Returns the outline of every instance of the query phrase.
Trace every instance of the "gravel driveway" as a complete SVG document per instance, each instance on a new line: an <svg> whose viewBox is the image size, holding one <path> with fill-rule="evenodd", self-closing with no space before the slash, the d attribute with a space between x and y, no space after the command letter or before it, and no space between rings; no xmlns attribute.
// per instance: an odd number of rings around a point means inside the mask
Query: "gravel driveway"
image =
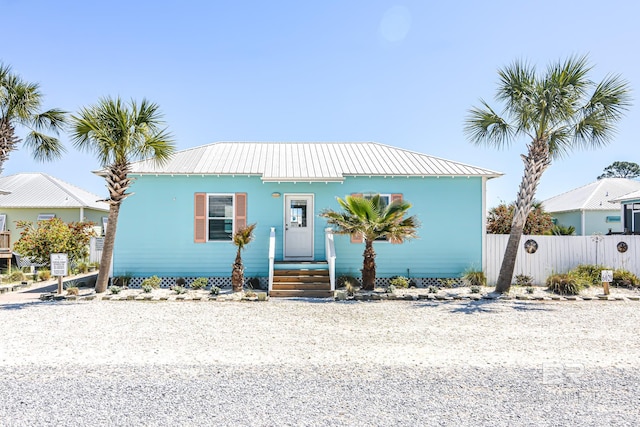
<svg viewBox="0 0 640 427"><path fill-rule="evenodd" d="M640 341L637 333L640 322L640 301L539 302L490 300L438 303L424 301L336 302L301 300L272 300L266 303L232 302L44 302L0 304L0 426L83 425L248 425L255 426L360 425L364 426L415 425L481 425L491 426L536 425L636 425L640 415Z"/></svg>

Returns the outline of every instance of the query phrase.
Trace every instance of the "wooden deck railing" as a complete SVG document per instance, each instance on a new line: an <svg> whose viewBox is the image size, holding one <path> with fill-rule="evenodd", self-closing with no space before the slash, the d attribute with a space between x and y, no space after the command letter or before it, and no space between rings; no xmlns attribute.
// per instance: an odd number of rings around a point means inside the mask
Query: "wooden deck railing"
<svg viewBox="0 0 640 427"><path fill-rule="evenodd" d="M3 258L10 258L11 256L10 233L9 231L4 231L0 232L0 257Z"/></svg>

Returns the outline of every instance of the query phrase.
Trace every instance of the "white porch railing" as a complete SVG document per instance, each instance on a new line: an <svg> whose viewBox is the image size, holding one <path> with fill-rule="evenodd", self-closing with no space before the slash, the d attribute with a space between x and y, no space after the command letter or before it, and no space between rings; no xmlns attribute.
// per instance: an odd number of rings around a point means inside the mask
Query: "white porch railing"
<svg viewBox="0 0 640 427"><path fill-rule="evenodd" d="M269 272L268 287L268 291L271 292L273 287L274 268L275 256L275 246L276 242L275 233L275 228L271 227L270 235L269 240Z"/></svg>
<svg viewBox="0 0 640 427"><path fill-rule="evenodd" d="M332 228L325 228L325 246L326 258L328 265L330 280L331 290L335 292L335 263L336 257L334 241L334 236Z"/></svg>

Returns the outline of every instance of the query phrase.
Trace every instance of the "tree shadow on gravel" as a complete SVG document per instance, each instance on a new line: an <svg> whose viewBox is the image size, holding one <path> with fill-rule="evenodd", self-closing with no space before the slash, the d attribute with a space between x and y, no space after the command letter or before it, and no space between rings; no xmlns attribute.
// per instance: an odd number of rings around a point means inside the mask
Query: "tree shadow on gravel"
<svg viewBox="0 0 640 427"><path fill-rule="evenodd" d="M0 310L20 310L25 309L39 305L46 304L50 304L54 302L34 301L30 302L16 303L12 303L0 304Z"/></svg>
<svg viewBox="0 0 640 427"><path fill-rule="evenodd" d="M510 308L516 311L552 311L553 308L541 304L521 302L519 301L509 301L490 299L483 299L476 301L471 301L465 304L463 304L450 311L453 313L472 314L481 313L494 313L500 311L505 308Z"/></svg>

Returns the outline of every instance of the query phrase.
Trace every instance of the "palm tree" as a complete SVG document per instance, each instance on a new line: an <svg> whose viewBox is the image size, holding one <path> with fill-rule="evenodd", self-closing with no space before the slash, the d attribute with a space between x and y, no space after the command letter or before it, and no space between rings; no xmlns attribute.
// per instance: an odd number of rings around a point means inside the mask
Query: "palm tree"
<svg viewBox="0 0 640 427"><path fill-rule="evenodd" d="M103 98L95 105L81 109L77 116L72 115L72 136L75 148L95 153L103 170L109 193L108 202L110 206L100 269L95 288L98 294L106 291L115 239L118 215L122 201L129 195L128 190L132 182L128 175L132 161L149 158L158 164L166 163L173 154L175 147L165 128L161 128L162 123L158 105L144 100L139 104L132 100L128 105L119 99Z"/></svg>
<svg viewBox="0 0 640 427"><path fill-rule="evenodd" d="M516 207L509 238L495 290L503 294L510 289L519 243L527 216L531 209L537 186L543 173L552 161L577 148L598 148L607 144L615 133L614 124L623 117L623 113L630 105L630 86L619 75L609 75L597 85L586 77L592 67L588 65L586 56L569 58L549 66L544 75L537 75L534 67L518 61L499 71L499 81L496 99L504 104L503 116L496 113L485 101L479 100L482 106L471 108L465 124L465 132L472 143L500 148L507 147L520 137L528 139L527 154L521 156L525 164L524 173L517 196Z"/></svg>
<svg viewBox="0 0 640 427"><path fill-rule="evenodd" d="M253 239L253 232L256 226L255 223L239 229L233 234L233 242L237 247L237 252L232 271L232 287L234 292L238 292L242 291L244 283L244 268L241 256L241 252Z"/></svg>
<svg viewBox="0 0 640 427"><path fill-rule="evenodd" d="M375 260L376 253L373 248L373 242L379 238L386 238L392 242L399 243L405 240L416 237L416 231L419 225L416 216L404 217L408 210L413 205L404 201L395 201L388 204L378 194L369 199L355 196L346 196L344 200L336 199L344 211L338 212L330 210L324 210L320 215L327 219L327 223L337 227L336 233L362 236L365 241L365 247L363 255L362 284L363 290L373 290L375 286L376 269Z"/></svg>
<svg viewBox="0 0 640 427"><path fill-rule="evenodd" d="M30 129L24 141L24 145L32 150L34 158L41 161L59 158L65 150L58 138L42 133L43 130L52 132L56 135L64 127L66 119L66 113L58 109L51 109L40 113L43 96L37 84L23 81L20 77L12 72L10 67L0 63L0 173L2 172L4 163L8 158L10 153L17 149L18 143L22 141L16 134L16 126L20 125Z"/></svg>

